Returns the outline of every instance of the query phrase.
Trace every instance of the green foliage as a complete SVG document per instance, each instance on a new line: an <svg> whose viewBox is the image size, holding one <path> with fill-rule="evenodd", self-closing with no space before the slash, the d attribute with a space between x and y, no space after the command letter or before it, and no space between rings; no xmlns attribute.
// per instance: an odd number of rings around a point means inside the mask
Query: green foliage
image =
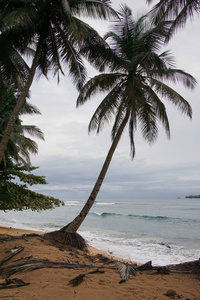
<svg viewBox="0 0 200 300"><path fill-rule="evenodd" d="M134 139L135 131L139 128L145 140L151 143L155 142L158 136L159 130L159 123L163 126L168 138L170 138L170 126L164 101L169 101L182 113L191 118L192 116L192 110L190 104L178 93L167 84L174 83L181 83L188 88L193 89L196 84L196 79L184 71L175 68L174 60L169 51L159 53L169 33L170 27L170 23L166 21L160 22L158 25L152 24L147 15L134 21L131 10L124 4L119 12L120 20L116 21L104 38L108 42L107 46L98 57L92 57L88 52L87 48L82 49L83 54L91 61L95 58L95 65L100 71L103 64L107 69L107 73L102 73L88 80L81 90L77 100L77 106L82 105L94 95L101 92L106 94L93 115L89 125L89 131L94 130L98 132L114 118L114 122L111 135L113 141L126 117L129 116L128 124L132 158L134 158L135 152L135 148Z"/></svg>
<svg viewBox="0 0 200 300"><path fill-rule="evenodd" d="M35 136L40 139L44 140L44 135L38 127L31 125L23 125L22 121L19 116L15 122L10 138L7 145L7 153L9 153L9 156L17 162L25 163L30 161L30 153L37 154L38 150L37 143L25 135L25 133L31 136ZM4 85L3 82L0 86L0 141L2 137L8 122L14 107L15 107L17 101L16 99L17 89L12 85ZM26 114L32 115L35 114L40 114L40 111L35 107L27 102L26 103L20 113L20 116Z"/></svg>
<svg viewBox="0 0 200 300"><path fill-rule="evenodd" d="M49 209L60 206L63 202L58 199L35 192L29 189L27 185L31 186L37 184L47 184L44 176L40 176L30 173L37 168L32 166L14 164L11 159L7 158L6 161L6 166L2 163L0 167L0 210L20 210L29 209L39 211ZM23 184L15 182L17 177Z"/></svg>
<svg viewBox="0 0 200 300"><path fill-rule="evenodd" d="M187 1L177 0L159 0L161 1L157 2L150 12L150 14L154 22L157 24L161 21L166 20L171 20L171 25L169 33L169 37L171 37L174 32L179 28L180 28L184 27L188 19L188 18L193 19L195 15L199 15L200 11L200 5L199 0L191 0ZM154 1L152 0L147 0L147 3L151 3Z"/></svg>
<svg viewBox="0 0 200 300"><path fill-rule="evenodd" d="M4 158L0 165L0 209L3 210L12 210L10 209L19 210L27 209L38 210L51 209L63 203L60 200L34 192L27 187L37 184L47 184L44 176L37 176L31 172L38 168L31 166L30 160L30 153L37 153L37 143L23 134L27 133L32 136L36 136L41 139L44 139L43 134L40 129L35 126L29 125L22 125L22 120L18 117L15 122L12 133L10 137L4 157ZM13 86L1 84L0 89L0 141L5 129L13 108L16 103L16 91ZM39 110L35 107L27 103L26 103L20 114L40 114ZM19 180L21 183L17 183Z"/></svg>

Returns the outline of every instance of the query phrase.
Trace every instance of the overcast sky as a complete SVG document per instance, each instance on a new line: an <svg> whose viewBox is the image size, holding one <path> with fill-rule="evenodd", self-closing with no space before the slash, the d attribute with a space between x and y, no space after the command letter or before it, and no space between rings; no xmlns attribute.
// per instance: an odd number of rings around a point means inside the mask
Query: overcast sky
<svg viewBox="0 0 200 300"><path fill-rule="evenodd" d="M49 185L34 187L38 191L62 199L87 199L95 182L111 144L110 134L112 126L108 126L97 136L95 132L88 134L87 126L94 111L101 99L99 95L83 106L77 109L76 104L77 92L66 72L66 76L62 77L59 86L56 79L47 80L42 78L31 86L31 103L37 106L41 112L41 116L24 117L24 124L36 124L44 133L46 142L38 141L39 148L39 154L32 157L32 164L40 167L36 174L45 175ZM192 121L178 112L176 108L171 105L166 104L171 128L171 137L170 142L161 128L157 141L151 146L143 140L139 131L135 134L136 154L133 162L130 157L130 146L128 132L125 131L116 151L98 197L98 199L113 198L172 198L183 197L189 194L200 194L200 128L199 124L200 116L200 88L198 84L194 91L188 90L181 85L177 85L176 90L182 94L191 104L193 111ZM171 50L176 59L177 67L193 75L199 83L200 72L200 62L199 58L200 46L199 32L200 26L200 18L195 17L193 21L188 20L187 25L183 30L179 30L170 43L166 48ZM145 13L150 9L145 0L126 0L125 3L132 9L133 15L137 16ZM103 35L107 30L108 22L93 20L89 23ZM113 7L118 10L121 1L114 0ZM90 77L94 74L91 72Z"/></svg>

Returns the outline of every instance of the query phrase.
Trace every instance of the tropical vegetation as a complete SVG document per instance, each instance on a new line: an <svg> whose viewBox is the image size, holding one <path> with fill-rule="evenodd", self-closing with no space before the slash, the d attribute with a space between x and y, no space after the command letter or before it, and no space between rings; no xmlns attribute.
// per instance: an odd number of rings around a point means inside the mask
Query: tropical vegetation
<svg viewBox="0 0 200 300"><path fill-rule="evenodd" d="M18 210L28 209L37 210L50 209L63 203L60 200L34 192L29 187L36 184L45 184L47 183L44 177L32 174L32 171L38 168L32 166L30 160L30 154L38 154L38 148L37 143L27 136L26 134L45 140L43 134L38 127L31 125L23 125L22 120L18 117L15 122L3 159L0 164L0 210L9 210L13 209ZM15 94L17 93L13 86L8 86L1 84L0 115L0 141L1 139L5 128L11 114L16 103L16 98ZM26 103L19 115L25 114L40 114L39 110L35 107L27 103Z"/></svg>
<svg viewBox="0 0 200 300"><path fill-rule="evenodd" d="M194 15L195 15L200 13L200 4L199 0L167 0L160 0L153 8L150 13L155 23L157 23L163 20L172 20L172 24L170 28L169 34L169 38L178 28L184 27L188 18L194 19ZM149 4L153 2L153 0L146 0Z"/></svg>
<svg viewBox="0 0 200 300"><path fill-rule="evenodd" d="M0 144L0 161L1 161L16 119L24 105L31 85L37 69L39 75L47 76L50 70L55 76L57 73L59 81L59 73L64 74L63 65L66 65L75 85L80 88L86 78L86 71L81 57L79 53L80 46L86 44L97 43L101 44L102 40L95 30L78 18L78 16L82 15L90 17L107 19L112 16L117 17L116 13L110 6L110 1L106 0L98 1L81 0L75 1L70 1L64 0L60 1L22 0L2 0L0 3L0 41L6 41L7 47L11 47L20 54L27 53L27 47L31 46L35 51L31 53L33 56L31 68L23 82L23 86L17 100L16 105L10 118ZM7 80L7 75L12 67L4 61L6 50L5 48L1 53L0 62L0 66L2 81ZM14 53L9 52L10 56Z"/></svg>
<svg viewBox="0 0 200 300"><path fill-rule="evenodd" d="M105 35L105 40L108 40L110 47L107 52L108 54L108 61L107 68L109 72L100 74L88 80L81 90L77 102L78 106L83 104L98 92L104 92L105 96L93 115L89 125L89 131L94 130L98 133L110 120L114 118L114 122L111 135L112 139L112 143L98 178L90 195L85 205L78 216L70 223L62 229L62 231L71 232L76 232L84 220L95 201L104 179L115 150L127 125L130 139L131 155L134 159L135 152L134 135L137 128L140 128L144 139L151 143L155 142L157 138L159 129L159 122L163 125L168 138L170 137L170 126L164 101L168 101L174 105L180 112L191 118L192 116L192 110L189 104L180 94L170 87L167 83L177 83L181 82L186 87L192 89L195 87L196 81L191 75L175 67L173 56L167 51L160 53L161 47L168 33L168 28L169 22L161 22L157 25L152 25L147 16L143 16L135 21L129 8L125 5L121 7L120 16L120 20L116 21L111 31Z"/></svg>
<svg viewBox="0 0 200 300"><path fill-rule="evenodd" d="M22 210L29 209L39 211L48 209L52 209L64 203L58 199L35 192L29 188L30 186L38 184L48 184L43 176L38 176L31 173L37 168L30 165L17 164L12 161L9 157L6 157L6 165L1 161L0 168L0 210ZM20 183L16 182L20 180Z"/></svg>
<svg viewBox="0 0 200 300"><path fill-rule="evenodd" d="M16 162L26 164L30 164L30 154L38 154L38 147L36 142L25 135L26 133L32 136L34 136L44 141L44 136L41 130L37 126L31 125L23 125L20 116L27 114L31 115L36 114L40 114L40 111L34 106L26 102L23 108L20 112L19 115L14 124L13 129L8 142L7 148L5 153L9 153L9 157L11 157ZM16 99L18 91L13 85L8 86L2 84L0 90L1 94L0 107L0 140L1 140L6 127L13 110L16 104Z"/></svg>

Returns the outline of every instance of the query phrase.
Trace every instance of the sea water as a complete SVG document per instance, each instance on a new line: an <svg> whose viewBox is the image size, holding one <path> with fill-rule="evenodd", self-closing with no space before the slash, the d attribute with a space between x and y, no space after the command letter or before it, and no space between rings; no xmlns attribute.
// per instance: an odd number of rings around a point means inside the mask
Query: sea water
<svg viewBox="0 0 200 300"><path fill-rule="evenodd" d="M178 263L193 260L200 258L200 199L188 199L133 199L129 200L125 199L117 200L110 199L104 200L100 199L96 201L87 217L79 229L79 233L87 240L88 244L97 248L108 252L115 256L134 261L144 263L151 260L154 265L162 265ZM50 211L44 211L40 213L28 210L20 212L10 211L6 212L0 211L0 224L14 227L41 230L46 232L58 229L69 223L80 211L84 204L84 200L65 200L65 206L60 207Z"/></svg>

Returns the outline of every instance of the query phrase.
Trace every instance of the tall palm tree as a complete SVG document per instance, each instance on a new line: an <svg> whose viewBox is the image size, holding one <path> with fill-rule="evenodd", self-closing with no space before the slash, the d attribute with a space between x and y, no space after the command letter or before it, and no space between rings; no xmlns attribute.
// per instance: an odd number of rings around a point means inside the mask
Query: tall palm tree
<svg viewBox="0 0 200 300"><path fill-rule="evenodd" d="M193 18L195 14L199 14L200 12L200 1L198 0L160 0L152 9L150 13L153 17L153 18L156 23L160 21L161 20L173 20L172 24L170 29L169 36L171 36L177 28L183 27L186 23L187 20L190 16L191 20ZM149 4L153 2L153 0L146 0Z"/></svg>
<svg viewBox="0 0 200 300"><path fill-rule="evenodd" d="M41 130L37 127L33 125L23 125L19 115L30 114L40 114L39 110L34 106L26 103L15 121L12 132L9 139L6 151L7 157L9 157L17 163L21 163L25 165L30 165L30 154L38 154L38 147L36 142L30 138L25 135L26 134L33 136L35 136L40 139L44 140L44 136ZM16 101L15 90L13 86L5 86L1 88L1 94L2 96L0 102L0 140L1 140L8 121L15 105ZM6 159L4 161L6 164Z"/></svg>
<svg viewBox="0 0 200 300"><path fill-rule="evenodd" d="M104 73L96 76L88 81L81 90L77 102L78 106L83 104L99 91L107 94L97 108L89 124L89 130L97 130L97 134L111 118L115 118L112 130L112 144L106 158L98 178L90 195L85 205L78 216L70 223L61 229L61 231L75 233L82 223L93 205L104 179L113 155L126 126L129 125L129 133L132 157L133 159L135 154L134 135L135 130L139 127L144 138L150 143L156 140L158 133L158 123L161 122L169 139L170 135L170 128L166 110L163 100L166 99L179 109L183 113L192 118L192 110L188 102L178 93L168 85L164 81L175 83L181 82L188 88L193 89L197 81L190 75L181 70L175 68L173 60L169 52L159 53L167 32L166 22L157 26L149 25L148 20L146 16L142 17L137 21L133 19L130 9L126 6L122 6L120 15L121 19L114 25L113 30L104 37L110 40L109 62L108 67L111 73Z"/></svg>
<svg viewBox="0 0 200 300"><path fill-rule="evenodd" d="M5 34L14 46L20 49L22 53L27 45L31 43L35 46L35 52L27 80L17 102L9 121L0 145L0 161L1 161L16 119L25 102L37 68L45 77L51 69L57 75L59 80L59 73L65 74L62 66L64 62L68 66L69 72L72 77L74 82L79 89L86 78L86 71L82 60L79 54L79 47L86 42L94 43L95 42L101 43L101 39L97 32L88 25L76 17L82 15L90 17L97 17L105 19L111 16L117 16L116 12L111 8L109 0L98 0L94 1L88 0L79 0L75 1L69 0L61 0L57 1L45 0L25 0L8 0L2 0L0 4L0 23L3 30L0 34Z"/></svg>

